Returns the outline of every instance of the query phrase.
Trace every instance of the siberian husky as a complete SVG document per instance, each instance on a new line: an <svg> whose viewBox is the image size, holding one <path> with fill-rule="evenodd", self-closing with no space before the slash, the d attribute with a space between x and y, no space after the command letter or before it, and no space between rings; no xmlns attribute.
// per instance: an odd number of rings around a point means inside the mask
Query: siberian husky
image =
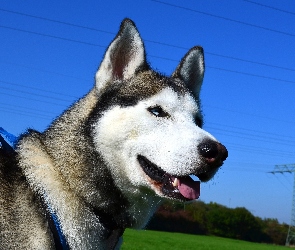
<svg viewBox="0 0 295 250"><path fill-rule="evenodd" d="M0 249L112 249L120 247L122 235L126 227L135 228L144 227L163 199L186 201L197 199L200 194L200 182L192 179L190 175L196 175L201 182L209 180L223 163L228 154L226 148L211 135L202 129L203 118L201 113L199 96L204 74L204 60L203 49L197 45L188 51L172 75L168 77L152 70L147 61L143 42L134 23L128 19L124 19L118 33L107 49L95 77L95 85L89 93L75 103L50 125L44 133L30 130L20 136L13 151L3 142L0 152Z"/></svg>

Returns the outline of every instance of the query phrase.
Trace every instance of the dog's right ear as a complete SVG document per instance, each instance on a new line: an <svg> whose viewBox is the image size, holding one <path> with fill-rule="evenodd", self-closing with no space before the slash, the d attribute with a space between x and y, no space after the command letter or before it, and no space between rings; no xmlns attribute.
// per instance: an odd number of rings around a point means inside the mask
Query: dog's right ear
<svg viewBox="0 0 295 250"><path fill-rule="evenodd" d="M201 87L203 80L205 68L204 59L204 55L203 48L199 46L195 46L189 50L183 58L178 66L172 75L172 77L181 79L186 85L191 92L192 92L196 99L199 99L199 95Z"/></svg>
<svg viewBox="0 0 295 250"><path fill-rule="evenodd" d="M100 93L107 85L115 80L126 80L132 77L136 72L138 70L142 68L148 67L146 60L145 50L143 42L135 25L130 19L124 19L121 24L120 29L117 35L108 48L106 52L103 60L96 74L96 87Z"/></svg>

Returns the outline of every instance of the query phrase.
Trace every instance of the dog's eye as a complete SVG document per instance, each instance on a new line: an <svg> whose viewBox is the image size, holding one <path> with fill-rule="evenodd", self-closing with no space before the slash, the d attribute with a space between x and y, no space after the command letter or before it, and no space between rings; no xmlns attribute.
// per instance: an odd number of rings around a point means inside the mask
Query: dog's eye
<svg viewBox="0 0 295 250"><path fill-rule="evenodd" d="M162 107L158 106L152 106L154 107L149 107L148 110L150 113L157 117L169 117L169 114L162 109Z"/></svg>

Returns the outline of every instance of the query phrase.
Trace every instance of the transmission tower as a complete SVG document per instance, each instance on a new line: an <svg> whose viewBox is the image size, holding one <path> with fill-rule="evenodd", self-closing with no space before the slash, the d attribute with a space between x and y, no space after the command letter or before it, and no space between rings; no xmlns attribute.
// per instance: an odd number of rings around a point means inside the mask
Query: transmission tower
<svg viewBox="0 0 295 250"><path fill-rule="evenodd" d="M295 164L287 164L283 165L275 165L275 166L274 170L269 173L275 174L280 173L280 174L289 173L291 174L294 173L293 190L292 203L291 218L291 222L289 226L288 232L286 240L286 246L289 246L291 242L292 243L294 244L295 242Z"/></svg>

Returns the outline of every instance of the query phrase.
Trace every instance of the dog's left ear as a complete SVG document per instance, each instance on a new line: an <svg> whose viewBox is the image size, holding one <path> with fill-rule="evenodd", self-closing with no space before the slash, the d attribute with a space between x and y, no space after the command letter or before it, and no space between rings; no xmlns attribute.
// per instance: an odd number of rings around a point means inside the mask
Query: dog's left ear
<svg viewBox="0 0 295 250"><path fill-rule="evenodd" d="M130 78L135 74L137 70L148 66L146 62L145 50L144 47L143 42L135 25L130 19L124 19L121 24L120 29L117 35L108 48L106 52L103 60L96 74L96 86L99 91L103 90L107 85L111 83L115 80L126 80Z"/></svg>
<svg viewBox="0 0 295 250"><path fill-rule="evenodd" d="M199 95L201 87L203 80L205 68L204 61L204 57L203 48L198 46L196 46L189 50L186 55L185 55L176 69L172 75L172 77L181 79L187 86L197 99L199 98Z"/></svg>

